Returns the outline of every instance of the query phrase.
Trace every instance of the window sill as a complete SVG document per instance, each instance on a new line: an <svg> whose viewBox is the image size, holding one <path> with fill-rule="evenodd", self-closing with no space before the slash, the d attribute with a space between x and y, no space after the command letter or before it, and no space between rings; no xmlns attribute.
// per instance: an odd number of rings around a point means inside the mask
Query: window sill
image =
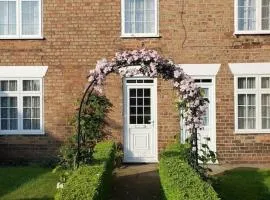
<svg viewBox="0 0 270 200"><path fill-rule="evenodd" d="M239 35L270 35L270 30L266 30L268 31L236 31L235 30L234 35L238 36Z"/></svg>
<svg viewBox="0 0 270 200"><path fill-rule="evenodd" d="M270 134L270 130L240 130L242 131L238 130L236 130L235 129L234 134L240 135L255 134L253 135L262 134Z"/></svg>
<svg viewBox="0 0 270 200"><path fill-rule="evenodd" d="M17 132L4 132L0 133L0 136L31 136L40 135L44 135L46 134L42 131L38 131L34 132L35 131L31 132L24 132L21 131Z"/></svg>
<svg viewBox="0 0 270 200"><path fill-rule="evenodd" d="M45 38L41 36L33 37L21 37L23 38L15 37L1 37L0 35L0 40L44 40Z"/></svg>
<svg viewBox="0 0 270 200"><path fill-rule="evenodd" d="M161 38L161 36L159 35L154 35L156 34L152 35L141 35L131 34L129 35L123 34L119 37L125 39L140 38Z"/></svg>

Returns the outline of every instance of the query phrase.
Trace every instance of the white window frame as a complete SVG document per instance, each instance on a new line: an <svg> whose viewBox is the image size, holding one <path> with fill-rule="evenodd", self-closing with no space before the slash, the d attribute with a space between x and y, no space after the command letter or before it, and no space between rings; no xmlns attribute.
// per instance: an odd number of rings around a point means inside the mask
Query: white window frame
<svg viewBox="0 0 270 200"><path fill-rule="evenodd" d="M43 0L35 0L40 2L39 11L40 16L39 17L39 21L40 25L39 30L39 34L35 35L22 35L22 17L21 2L24 1L31 1L29 0L14 0L12 1L16 1L16 35L0 35L0 39L43 39L43 4ZM8 0L0 0L1 1L10 1Z"/></svg>
<svg viewBox="0 0 270 200"><path fill-rule="evenodd" d="M254 30L243 30L243 31L238 29L238 1L240 0L234 0L234 25L235 31L234 33L235 35L240 34L270 34L270 29L268 30L262 30L261 25L261 21L262 11L261 13L262 7L262 0L256 0L256 29Z"/></svg>
<svg viewBox="0 0 270 200"><path fill-rule="evenodd" d="M249 134L270 133L270 129L262 129L261 104L261 95L266 93L270 93L270 89L261 89L261 78L264 77L270 77L270 63L230 63L229 66L231 71L234 76L234 111L235 120L234 118L235 128L235 133L238 134ZM247 94L253 93L256 94L256 129L238 129L238 94ZM240 77L255 77L256 79L255 84L256 82L256 89L238 89L238 78L242 78ZM241 91L241 93L238 93L238 91ZM244 92L246 91L247 93Z"/></svg>
<svg viewBox="0 0 270 200"><path fill-rule="evenodd" d="M159 8L159 0L154 0L155 2L155 32L153 33L125 33L125 0L121 0L121 37L154 37L159 37Z"/></svg>
<svg viewBox="0 0 270 200"><path fill-rule="evenodd" d="M0 130L0 135L41 135L45 134L44 123L44 77L48 69L48 66L0 66L0 80L17 80L17 91L3 91L5 92L0 91L0 96L17 96L17 103L18 113L22 115L23 111L23 96L40 96L40 130L23 130L23 117L18 116L18 130ZM23 91L22 84L24 80L40 80L40 91Z"/></svg>

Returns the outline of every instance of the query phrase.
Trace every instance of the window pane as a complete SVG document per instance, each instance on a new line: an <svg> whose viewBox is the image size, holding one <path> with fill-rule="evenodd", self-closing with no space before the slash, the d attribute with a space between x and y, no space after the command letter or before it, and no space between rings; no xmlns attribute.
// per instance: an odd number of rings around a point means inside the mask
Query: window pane
<svg viewBox="0 0 270 200"><path fill-rule="evenodd" d="M0 1L0 35L16 35L16 1Z"/></svg>
<svg viewBox="0 0 270 200"><path fill-rule="evenodd" d="M8 107L8 97L1 97L1 107Z"/></svg>
<svg viewBox="0 0 270 200"><path fill-rule="evenodd" d="M8 87L8 81L6 80L4 81L0 81L1 87L1 91L8 91L9 90Z"/></svg>
<svg viewBox="0 0 270 200"><path fill-rule="evenodd" d="M10 111L9 116L11 118L17 118L17 108L10 108L9 111Z"/></svg>
<svg viewBox="0 0 270 200"><path fill-rule="evenodd" d="M17 103L17 97L1 97L0 99L1 103L0 110L1 126L1 130L15 130L18 128L17 121L18 116Z"/></svg>
<svg viewBox="0 0 270 200"><path fill-rule="evenodd" d="M31 108L24 108L23 111L23 118L31 118Z"/></svg>
<svg viewBox="0 0 270 200"><path fill-rule="evenodd" d="M39 91L40 89L40 81L38 80L23 80L23 91Z"/></svg>
<svg viewBox="0 0 270 200"><path fill-rule="evenodd" d="M251 120L249 117L248 122L248 127L246 128L251 129L255 129L256 127L256 119L252 118Z"/></svg>
<svg viewBox="0 0 270 200"><path fill-rule="evenodd" d="M251 77L247 78L247 87L248 89L252 89L256 87L255 78L256 77Z"/></svg>
<svg viewBox="0 0 270 200"><path fill-rule="evenodd" d="M11 119L10 122L10 130L17 130L18 128L18 120L16 119Z"/></svg>
<svg viewBox="0 0 270 200"><path fill-rule="evenodd" d="M1 108L1 118L8 118L8 108Z"/></svg>
<svg viewBox="0 0 270 200"><path fill-rule="evenodd" d="M130 112L131 116L132 114L136 114L136 107L130 107Z"/></svg>
<svg viewBox="0 0 270 200"><path fill-rule="evenodd" d="M130 97L136 97L136 89L130 89Z"/></svg>
<svg viewBox="0 0 270 200"><path fill-rule="evenodd" d="M1 122L1 130L8 130L8 120L6 119L2 119Z"/></svg>
<svg viewBox="0 0 270 200"><path fill-rule="evenodd" d="M243 118L238 118L238 129L244 129L245 127L245 119Z"/></svg>
<svg viewBox="0 0 270 200"><path fill-rule="evenodd" d="M150 107L144 107L144 114L150 114Z"/></svg>
<svg viewBox="0 0 270 200"><path fill-rule="evenodd" d="M17 91L17 81L16 80L13 80L9 81L9 91Z"/></svg>
<svg viewBox="0 0 270 200"><path fill-rule="evenodd" d="M270 116L270 94L262 94L261 97L261 109L262 125L262 129L270 129L270 122L269 124Z"/></svg>
<svg viewBox="0 0 270 200"><path fill-rule="evenodd" d="M33 80L32 83L32 90L35 91L39 91L40 89L40 81L38 80Z"/></svg>
<svg viewBox="0 0 270 200"><path fill-rule="evenodd" d="M23 97L23 107L31 107L31 97Z"/></svg>
<svg viewBox="0 0 270 200"><path fill-rule="evenodd" d="M150 124L151 122L150 121L151 119L149 115L145 116L144 117L144 124Z"/></svg>
<svg viewBox="0 0 270 200"><path fill-rule="evenodd" d="M238 0L238 29L241 30L255 30L256 28L256 1L254 0Z"/></svg>
<svg viewBox="0 0 270 200"><path fill-rule="evenodd" d="M253 94L248 94L247 97L248 101L248 105L255 105L256 101L255 103L255 96L257 95Z"/></svg>
<svg viewBox="0 0 270 200"><path fill-rule="evenodd" d="M143 89L137 89L137 95L138 97L142 97L143 95Z"/></svg>
<svg viewBox="0 0 270 200"><path fill-rule="evenodd" d="M40 19L39 6L40 2L38 1L22 1L22 34L25 35L37 35L39 34L40 24Z"/></svg>
<svg viewBox="0 0 270 200"><path fill-rule="evenodd" d="M130 116L130 124L136 124L136 116Z"/></svg>
<svg viewBox="0 0 270 200"><path fill-rule="evenodd" d="M10 107L17 107L17 97L9 97L10 101Z"/></svg>
<svg viewBox="0 0 270 200"><path fill-rule="evenodd" d="M262 102L260 103L263 105L270 105L270 94L262 94L261 99Z"/></svg>
<svg viewBox="0 0 270 200"><path fill-rule="evenodd" d="M32 107L40 107L40 97L32 97Z"/></svg>
<svg viewBox="0 0 270 200"><path fill-rule="evenodd" d="M238 117L246 117L246 111L245 106L238 106Z"/></svg>
<svg viewBox="0 0 270 200"><path fill-rule="evenodd" d="M246 87L246 78L238 78L238 89L245 89Z"/></svg>
<svg viewBox="0 0 270 200"><path fill-rule="evenodd" d="M255 117L256 115L256 107L254 106L249 106L248 109L248 117Z"/></svg>
<svg viewBox="0 0 270 200"><path fill-rule="evenodd" d="M137 114L141 114L142 116L143 112L143 107L137 107Z"/></svg>
<svg viewBox="0 0 270 200"><path fill-rule="evenodd" d="M40 120L38 119L32 119L32 129L35 130L40 129Z"/></svg>
<svg viewBox="0 0 270 200"><path fill-rule="evenodd" d="M24 119L23 122L23 129L31 129L31 119Z"/></svg>
<svg viewBox="0 0 270 200"><path fill-rule="evenodd" d="M261 80L261 88L270 88L270 77L262 77Z"/></svg>
<svg viewBox="0 0 270 200"><path fill-rule="evenodd" d="M261 21L262 25L262 30L268 30L270 29L270 25L269 27L270 23L269 24L270 20L270 14L269 16L270 10L270 0L262 0L262 14L261 18L262 17Z"/></svg>
<svg viewBox="0 0 270 200"><path fill-rule="evenodd" d="M150 89L144 89L144 97L150 97Z"/></svg>
<svg viewBox="0 0 270 200"><path fill-rule="evenodd" d="M246 105L246 95L244 94L238 94L238 105Z"/></svg>
<svg viewBox="0 0 270 200"><path fill-rule="evenodd" d="M143 124L144 120L143 122L143 116L137 116L137 124Z"/></svg>

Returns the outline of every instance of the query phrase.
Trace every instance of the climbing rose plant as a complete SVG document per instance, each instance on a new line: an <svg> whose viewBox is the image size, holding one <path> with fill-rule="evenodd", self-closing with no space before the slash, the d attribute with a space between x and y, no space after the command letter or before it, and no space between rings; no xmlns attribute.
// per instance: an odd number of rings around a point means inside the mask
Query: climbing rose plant
<svg viewBox="0 0 270 200"><path fill-rule="evenodd" d="M121 77L125 77L144 76L154 78L158 77L167 80L171 80L174 88L176 89L179 95L179 105L182 110L182 113L186 130L189 130L190 134L195 129L201 129L203 121L202 118L206 110L207 106L207 100L204 99L201 91L192 78L184 72L180 65L176 65L172 60L165 59L158 54L156 50L150 50L142 49L140 50L125 51L116 53L115 57L110 61L104 59L97 61L95 69L91 70L88 77L88 81L92 83L95 91L102 92L102 86L105 80L107 75L113 72L121 75Z"/></svg>

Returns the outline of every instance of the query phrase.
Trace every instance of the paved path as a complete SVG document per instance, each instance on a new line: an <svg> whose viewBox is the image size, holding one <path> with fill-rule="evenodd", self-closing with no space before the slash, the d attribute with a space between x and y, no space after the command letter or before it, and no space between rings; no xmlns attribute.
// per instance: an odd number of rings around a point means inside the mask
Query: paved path
<svg viewBox="0 0 270 200"><path fill-rule="evenodd" d="M156 200L160 199L160 187L161 189L159 177L157 169L157 164L142 164L138 165L132 164L134 165L124 165L120 168L116 169L113 181L112 195L110 200Z"/></svg>

